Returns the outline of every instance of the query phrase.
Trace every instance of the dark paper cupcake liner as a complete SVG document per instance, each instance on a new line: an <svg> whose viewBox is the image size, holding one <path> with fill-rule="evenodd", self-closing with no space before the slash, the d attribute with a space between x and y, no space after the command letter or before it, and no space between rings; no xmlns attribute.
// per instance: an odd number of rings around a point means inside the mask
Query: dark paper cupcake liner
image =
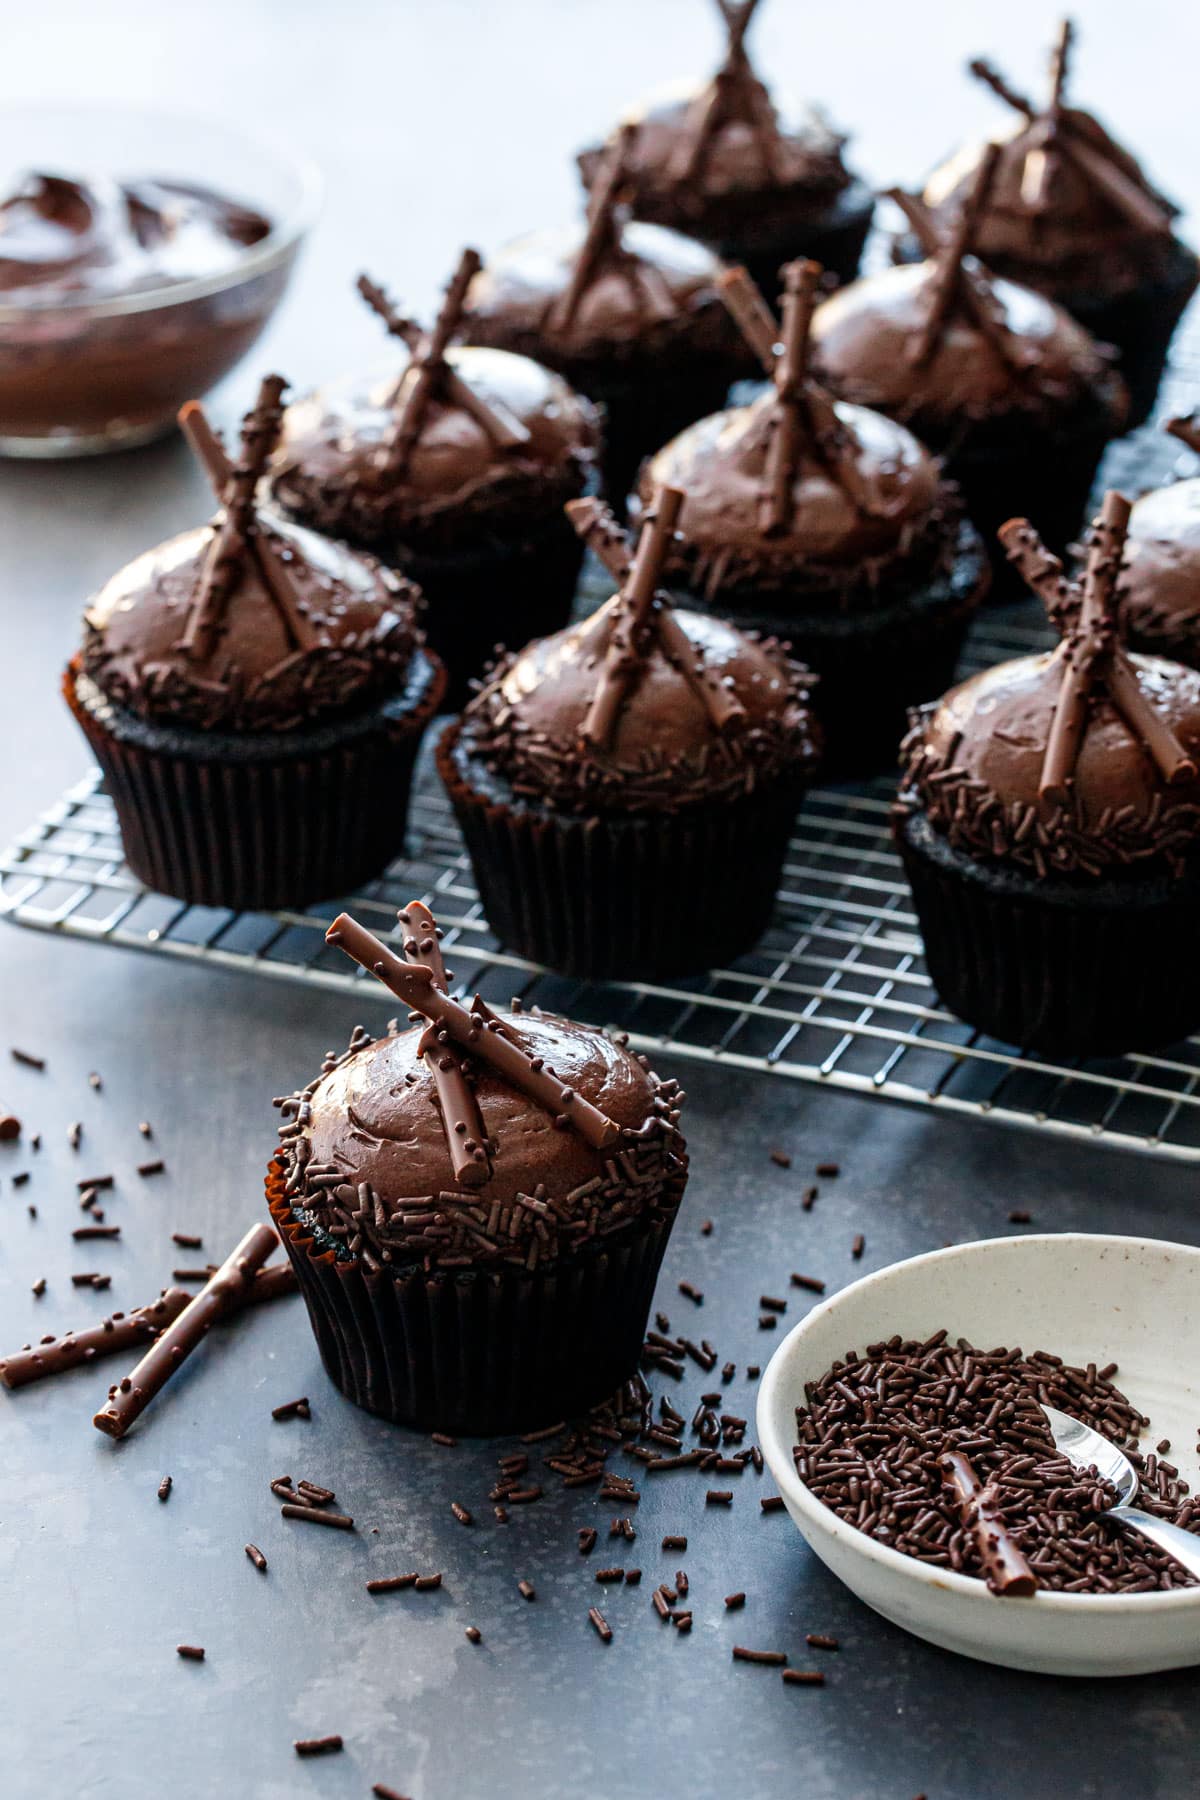
<svg viewBox="0 0 1200 1800"><path fill-rule="evenodd" d="M382 871L403 846L412 773L423 731L438 708L446 679L437 658L417 652L405 693L343 720L302 732L240 736L153 724L110 704L74 663L64 673L63 694L95 754L117 813L126 860L134 874L149 887L194 904L243 910L302 905L347 891Z"/></svg>
<svg viewBox="0 0 1200 1800"><path fill-rule="evenodd" d="M1171 1044L1200 1026L1200 961L1195 952L1200 918L1200 868L1176 878L1160 873L1096 880L1063 877L1040 880L1033 873L981 864L953 848L916 811L896 817L896 838L919 918L928 972L944 1006L990 1038L1056 1058L1095 1058Z"/></svg>
<svg viewBox="0 0 1200 1800"><path fill-rule="evenodd" d="M583 557L583 544L563 513L557 510L550 518L530 526L517 538L501 538L469 549L418 554L394 545L381 551L386 561L420 586L426 603L422 621L426 641L447 670L446 710L457 710L468 698L470 681L482 675L500 645L516 651L534 638L551 634L568 624Z"/></svg>
<svg viewBox="0 0 1200 1800"><path fill-rule="evenodd" d="M735 359L710 355L682 368L672 368L669 363L620 365L580 368L567 378L604 409L605 423L601 473L603 492L615 511L623 517L640 463L688 425L723 408L732 382L747 372Z"/></svg>
<svg viewBox="0 0 1200 1800"><path fill-rule="evenodd" d="M967 628L989 585L989 561L978 534L965 519L959 526L954 566L920 585L883 598L875 608L843 611L830 601L816 607L810 595L763 592L742 589L706 595L689 591L683 598L688 607L726 617L742 628L781 638L791 644L794 655L820 677L811 700L824 734L824 773L835 778L862 775L894 767L911 706L936 697L952 684Z"/></svg>
<svg viewBox="0 0 1200 1800"><path fill-rule="evenodd" d="M566 975L592 979L638 979L695 973L726 962L753 946L769 922L804 784L791 774L726 800L685 805L669 812L625 816L564 814L522 798L462 746L457 722L439 740L436 759L462 831L489 926L506 948Z"/></svg>
<svg viewBox="0 0 1200 1800"><path fill-rule="evenodd" d="M745 211L716 234L707 230L705 240L724 262L745 266L757 284L773 303L780 284L780 267L794 258L803 257L818 262L837 286L851 281L857 273L875 209L875 194L857 177L832 201L823 214L806 216L800 204L788 211L786 194L777 206L756 216Z"/></svg>
<svg viewBox="0 0 1200 1800"><path fill-rule="evenodd" d="M1200 261L1189 247L1173 239L1167 265L1159 279L1148 281L1127 294L1104 299L1083 294L1064 296L1063 305L1099 340L1117 347L1119 368L1129 390L1130 400L1127 430L1144 423L1153 410L1175 330L1200 280Z"/></svg>
<svg viewBox="0 0 1200 1800"><path fill-rule="evenodd" d="M425 1272L419 1265L370 1273L357 1259L339 1262L331 1251L321 1251L291 1210L277 1158L267 1171L267 1203L298 1278L324 1366L334 1384L356 1405L404 1425L481 1435L527 1430L583 1412L605 1399L636 1371L661 1261L686 1183L686 1172L671 1183L662 1208L642 1216L602 1243L530 1272L508 1268Z"/></svg>

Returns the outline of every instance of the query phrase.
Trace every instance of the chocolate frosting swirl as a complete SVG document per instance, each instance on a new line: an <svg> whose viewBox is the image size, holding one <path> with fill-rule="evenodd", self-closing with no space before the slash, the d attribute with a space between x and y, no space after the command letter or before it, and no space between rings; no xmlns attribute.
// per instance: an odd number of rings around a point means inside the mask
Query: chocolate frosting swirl
<svg viewBox="0 0 1200 1800"><path fill-rule="evenodd" d="M749 366L737 333L716 291L719 260L695 240L657 226L635 222L624 225L620 235L620 259L602 258L565 327L552 324L549 315L568 288L587 232L584 224L532 232L503 246L476 276L468 292L464 328L473 341L519 350L554 368L595 357L615 361L643 359L682 345L722 350ZM631 278L631 267L649 272L649 282ZM663 297L658 307L648 300L647 291Z"/></svg>
<svg viewBox="0 0 1200 1800"><path fill-rule="evenodd" d="M234 267L245 250L268 236L272 223L261 214L205 187L147 178L121 183L100 178L86 180L34 172L0 203L0 291L6 304L49 305L136 293L220 274Z"/></svg>
<svg viewBox="0 0 1200 1800"><path fill-rule="evenodd" d="M1036 119L1005 121L992 136L1002 147L988 204L979 222L974 245L982 259L1000 273L1058 299L1095 291L1106 294L1122 292L1152 278L1168 253L1172 238L1144 227L1114 205L1088 176L1065 157L1058 157L1048 195L1032 206L1027 197L1026 162L1046 149L1046 120L1041 114ZM974 180L975 170L988 145L981 143L962 148L928 177L923 196L940 222L948 224ZM1178 209L1151 187L1136 160L1113 140L1093 116L1077 108L1062 109L1073 130L1154 199L1170 219Z"/></svg>
<svg viewBox="0 0 1200 1800"><path fill-rule="evenodd" d="M368 1264L424 1262L427 1267L514 1262L531 1267L617 1230L667 1199L669 1186L686 1168L685 1145L675 1123L679 1098L676 1083L659 1081L642 1058L599 1030L515 1006L502 1027L578 1095L600 1109L621 1130L616 1144L596 1150L576 1131L564 1128L481 1060L466 1057L464 1065L489 1145L491 1176L482 1186L456 1186L433 1074L421 1050L423 1030L405 1030L375 1041L358 1031L344 1056L327 1059L324 1075L281 1103L286 1119L280 1133L287 1191L305 1223L316 1224L344 1256L364 1252Z"/></svg>
<svg viewBox="0 0 1200 1800"><path fill-rule="evenodd" d="M743 117L721 118L710 135L696 173L680 178L680 152L694 126L693 106L709 84L682 82L631 105L619 123L636 125L637 134L628 164L633 211L638 218L693 230L703 237L706 226L727 216L730 200L752 206L756 197L775 205L782 190L792 203L808 201L814 211L823 210L852 180L841 156L845 141L817 107L788 108L785 116L772 106L770 160L765 163L756 129ZM607 146L599 144L580 151L577 160L586 187L591 187Z"/></svg>
<svg viewBox="0 0 1200 1800"><path fill-rule="evenodd" d="M147 719L236 732L289 731L401 688L420 637L416 622L419 591L372 559L290 523L260 515L258 529L267 532L289 571L315 641L308 649L297 649L250 553L243 555L211 649L199 659L187 653L182 643L185 622L217 527L211 524L192 529L143 554L117 573L96 595L84 615L83 668L109 700Z"/></svg>
<svg viewBox="0 0 1200 1800"><path fill-rule="evenodd" d="M1087 721L1066 805L1038 800L1050 725L1061 693L1063 646L1052 653L1005 662L969 679L917 714L902 750L901 808L918 808L953 847L983 862L1011 863L1041 875L1052 873L1100 877L1127 866L1156 862L1175 868L1200 846L1200 780L1171 786L1102 689L1089 695ZM1139 688L1194 760L1200 755L1200 674L1156 657L1130 655Z"/></svg>
<svg viewBox="0 0 1200 1800"><path fill-rule="evenodd" d="M530 434L523 443L500 447L465 409L435 398L399 480L380 472L380 452L395 424L394 395L408 363L401 345L398 363L387 373L349 379L306 396L286 409L281 439L269 469L270 490L281 506L325 531L381 547L399 541L416 548L433 547L449 537L459 546L509 522L543 518L583 491L598 452L599 426L596 410L557 376L526 357L474 346L451 346L446 361L483 400L501 405Z"/></svg>
<svg viewBox="0 0 1200 1800"><path fill-rule="evenodd" d="M639 500L646 505L660 484L686 491L680 536L667 565L706 593L752 581L761 588L801 589L869 600L884 577L909 570L927 571L955 535L944 523L950 510L937 462L903 425L865 408L837 401L832 409L848 456L856 469L860 503L837 481L806 435L801 437L791 505L784 528L766 536L761 527L761 504L776 398L769 389L749 405L715 414L688 427L646 463L639 479Z"/></svg>
<svg viewBox="0 0 1200 1800"><path fill-rule="evenodd" d="M1134 641L1167 651L1190 663L1200 658L1200 476L1146 494L1134 503L1126 543L1126 565L1118 583L1119 613L1123 630Z"/></svg>
<svg viewBox="0 0 1200 1800"><path fill-rule="evenodd" d="M929 310L939 265L933 260L888 269L845 286L816 309L812 329L813 369L837 394L908 421L919 436L938 446L966 422L1016 413L1051 419L1067 414L1110 378L1108 361L1085 329L1046 297L1004 280L990 279L988 285L1001 319L1022 357L1023 372L1017 372L962 308L947 318L930 356L920 360L914 351Z"/></svg>
<svg viewBox="0 0 1200 1800"><path fill-rule="evenodd" d="M506 779L515 792L572 812L666 811L691 802L735 795L789 771L806 776L817 760L818 732L806 702L812 678L774 642L757 638L717 619L674 608L673 616L702 661L745 710L740 730L721 732L701 699L655 638L640 657L607 749L584 742L583 727L594 695L617 602L614 597L590 619L505 657L463 714L461 743L465 753L477 755Z"/></svg>

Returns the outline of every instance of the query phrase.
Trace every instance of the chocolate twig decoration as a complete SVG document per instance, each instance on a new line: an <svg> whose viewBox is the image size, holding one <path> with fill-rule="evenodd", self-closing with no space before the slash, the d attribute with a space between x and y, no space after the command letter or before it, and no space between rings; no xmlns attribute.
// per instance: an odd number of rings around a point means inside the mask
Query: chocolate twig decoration
<svg viewBox="0 0 1200 1800"><path fill-rule="evenodd" d="M1196 453L1200 455L1200 411L1189 416L1172 417L1165 422L1165 430Z"/></svg>
<svg viewBox="0 0 1200 1800"><path fill-rule="evenodd" d="M774 318L755 282L743 266L723 268L717 283L721 297L734 319L748 345L758 357L767 375L773 378L779 343L779 331Z"/></svg>
<svg viewBox="0 0 1200 1800"><path fill-rule="evenodd" d="M193 1299L155 1340L130 1375L110 1390L109 1402L93 1418L95 1427L115 1439L123 1436L215 1322L245 1296L256 1273L279 1245L279 1238L271 1226L259 1223L252 1227Z"/></svg>
<svg viewBox="0 0 1200 1800"><path fill-rule="evenodd" d="M694 181L701 171L714 136L723 125L740 121L749 127L766 178L778 184L783 178L779 163L775 115L766 88L755 75L745 47L745 37L760 0L716 0L727 32L726 56L710 82L691 102L668 173L673 181L682 184Z"/></svg>
<svg viewBox="0 0 1200 1800"><path fill-rule="evenodd" d="M190 1305L193 1295L178 1286L164 1289L157 1300L125 1314L115 1314L98 1325L64 1333L62 1337L22 1349L0 1360L0 1383L12 1390L84 1364L139 1347L152 1341ZM296 1278L290 1262L259 1270L250 1286L237 1297L232 1312L296 1291Z"/></svg>
<svg viewBox="0 0 1200 1800"><path fill-rule="evenodd" d="M957 1501L963 1523L975 1538L989 1590L1001 1597L1028 1597L1038 1589L1037 1579L1026 1558L1004 1522L994 1486L981 1484L968 1458L960 1452L950 1451L939 1457L945 1485Z"/></svg>
<svg viewBox="0 0 1200 1800"><path fill-rule="evenodd" d="M782 343L772 371L777 398L774 430L768 450L765 475L766 491L760 503L760 522L764 533L785 529L792 517L793 492L801 433L801 413L807 369L810 326L821 269L812 261L793 261L784 267L785 290L782 302Z"/></svg>
<svg viewBox="0 0 1200 1800"><path fill-rule="evenodd" d="M314 639L290 570L267 535L255 525L245 541L245 552L255 560L264 583L283 620L294 649L311 649ZM236 474L236 469L199 402L190 401L178 413L178 422L186 440L207 474L218 500L222 500Z"/></svg>
<svg viewBox="0 0 1200 1800"><path fill-rule="evenodd" d="M1029 580L1064 635L1056 657L1061 668L1060 685L1042 766L1039 793L1044 803L1054 807L1068 802L1093 694L1099 684L1170 785L1197 778L1197 765L1140 687L1134 667L1116 634L1116 590L1131 507L1124 495L1110 489L1089 533L1087 558L1081 582L1067 582L1062 575L1061 564L1046 551L1027 520L1010 520L998 534L1011 560Z"/></svg>
<svg viewBox="0 0 1200 1800"><path fill-rule="evenodd" d="M630 183L630 159L638 128L630 122L622 125L604 152L596 179L588 197L585 237L575 259L568 285L547 309L544 322L548 331L564 332L570 327L585 293L603 268L612 269L626 280L636 302L645 303L651 317L663 321L675 316L677 307L660 273L623 249L621 211Z"/></svg>
<svg viewBox="0 0 1200 1800"><path fill-rule="evenodd" d="M497 400L485 401L443 356L439 378L444 399L467 413L498 448L514 448L529 441L530 431ZM357 291L382 321L391 335L404 342L414 357L420 357L423 335L419 324L399 311L381 286L362 273L356 282ZM397 387L397 399L404 379Z"/></svg>
<svg viewBox="0 0 1200 1800"><path fill-rule="evenodd" d="M411 452L420 436L429 406L444 376L446 351L452 337L459 327L469 284L482 265L477 251L469 247L464 249L448 285L432 331L420 343L397 391L394 426L379 456L379 467L386 476L396 480L403 475Z"/></svg>
<svg viewBox="0 0 1200 1800"><path fill-rule="evenodd" d="M672 541L684 496L680 490L664 486L658 490L653 509L643 526L626 580L620 592L611 627L600 680L583 723L582 734L586 742L600 749L609 747L629 683L640 664L639 643L654 603L658 579Z"/></svg>
<svg viewBox="0 0 1200 1800"><path fill-rule="evenodd" d="M929 293L929 310L920 334L911 350L912 360L918 368L926 363L936 351L954 307L961 280L963 259L970 250L991 189L1000 153L998 145L989 143L980 159L972 183L959 208L958 215L936 253L934 278Z"/></svg>
<svg viewBox="0 0 1200 1800"><path fill-rule="evenodd" d="M1047 160L1055 154L1070 162L1126 220L1145 231L1159 236L1170 232L1173 211L1090 119L1063 104L1073 33L1069 19L1062 22L1051 57L1049 103L1044 111L1012 87L990 61L976 58L967 65L971 74L988 86L1003 102L1023 116L1029 129L1027 156L1039 159L1031 171L1026 163L1021 192L1035 209L1043 207L1049 178Z"/></svg>
<svg viewBox="0 0 1200 1800"><path fill-rule="evenodd" d="M414 1012L442 1029L455 1044L491 1066L529 1099L551 1113L557 1126L575 1129L593 1149L605 1149L620 1141L620 1128L606 1115L556 1077L550 1069L534 1061L512 1036L471 1012L437 987L428 965L406 964L353 918L343 913L327 929L325 942L341 948Z"/></svg>
<svg viewBox="0 0 1200 1800"><path fill-rule="evenodd" d="M446 1040L445 1030L431 1025L421 1037L419 1050L433 1078L455 1180L462 1186L475 1187L485 1185L491 1175L486 1134L476 1097L464 1071L459 1051ZM431 911L421 902L413 901L397 915L406 932L402 948L409 964L428 967L434 985L445 993L449 984L438 940L438 929Z"/></svg>
<svg viewBox="0 0 1200 1800"><path fill-rule="evenodd" d="M687 637L665 597L659 593L647 627L656 633L662 650L700 700L717 731L731 730L744 722L745 709L734 693L707 667L701 650ZM604 502L590 497L567 503L565 510L578 535L592 548L623 591L630 580L635 556L628 536Z"/></svg>

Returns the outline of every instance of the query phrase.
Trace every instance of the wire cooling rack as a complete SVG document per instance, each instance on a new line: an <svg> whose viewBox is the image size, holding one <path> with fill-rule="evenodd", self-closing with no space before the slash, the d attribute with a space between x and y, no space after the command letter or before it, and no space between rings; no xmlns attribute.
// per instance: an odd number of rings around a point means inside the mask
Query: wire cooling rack
<svg viewBox="0 0 1200 1800"><path fill-rule="evenodd" d="M503 1002L516 990L526 1002L628 1032L635 1045L668 1058L707 1061L1180 1159L1200 1160L1200 1037L1162 1052L1085 1065L1048 1063L975 1033L941 1008L928 978L909 893L887 829L892 781L817 790L807 797L790 849L773 924L753 952L730 966L687 981L587 984L561 978L503 951L489 931L456 825L436 777L427 763L414 788L407 855L365 889L305 912L242 914L185 905L145 890L125 865L113 809L95 768L0 854L0 912L18 925L362 995L366 977L323 943L325 923L343 904L383 934L394 926L396 909L413 897L426 897L443 925L459 988ZM1101 482L1141 492L1194 462L1157 428L1147 427L1111 447ZM988 610L969 638L963 673L1042 646L1049 640L1036 604ZM1200 330L1177 352L1160 398L1158 417L1190 408L1200 391ZM591 586L592 604L605 592L598 576Z"/></svg>

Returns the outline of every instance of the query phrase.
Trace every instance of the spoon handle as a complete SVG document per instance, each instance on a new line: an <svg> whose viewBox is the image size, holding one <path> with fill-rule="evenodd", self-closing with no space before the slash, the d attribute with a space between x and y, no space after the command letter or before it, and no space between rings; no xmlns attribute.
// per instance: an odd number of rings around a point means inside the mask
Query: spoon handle
<svg viewBox="0 0 1200 1800"><path fill-rule="evenodd" d="M1107 1518L1139 1533L1168 1554L1191 1574L1200 1579L1200 1537L1135 1507L1117 1506L1108 1511Z"/></svg>

